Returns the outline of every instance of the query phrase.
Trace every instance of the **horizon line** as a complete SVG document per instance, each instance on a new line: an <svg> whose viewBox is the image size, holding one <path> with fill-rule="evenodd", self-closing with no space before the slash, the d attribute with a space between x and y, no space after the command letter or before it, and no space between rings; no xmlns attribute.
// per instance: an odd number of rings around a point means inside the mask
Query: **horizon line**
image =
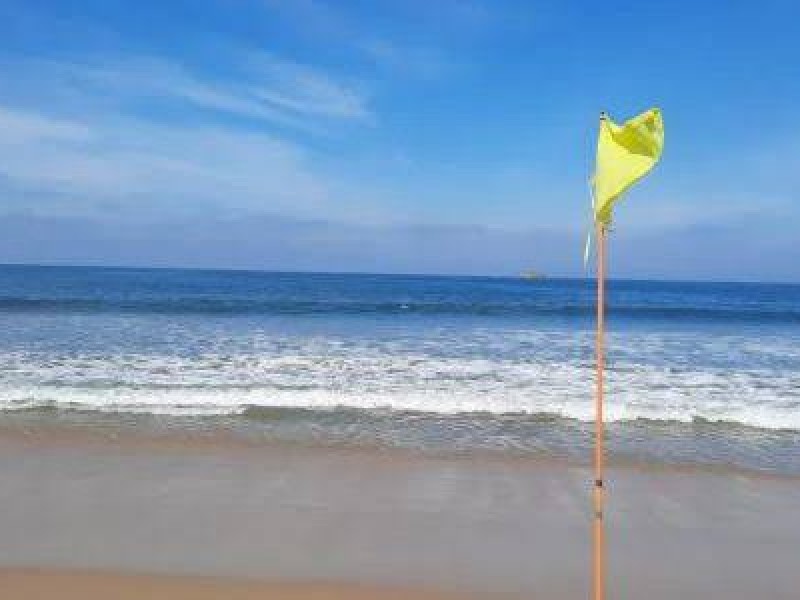
<svg viewBox="0 0 800 600"><path fill-rule="evenodd" d="M30 268L57 269L142 270L228 272L297 275L381 276L390 277L504 279L525 280L530 282L555 280L568 281L595 281L594 275L588 275L584 277L568 275L543 275L538 279L526 279L523 274L513 275L451 273L431 273L360 271L285 270L260 268L182 266L151 266L128 264L111 264L107 265L91 264L29 263L26 262L14 263L0 262L0 268ZM609 281L632 282L652 282L698 284L771 285L800 286L800 281L772 280L684 279L672 279L658 276L650 278L634 277L609 277Z"/></svg>

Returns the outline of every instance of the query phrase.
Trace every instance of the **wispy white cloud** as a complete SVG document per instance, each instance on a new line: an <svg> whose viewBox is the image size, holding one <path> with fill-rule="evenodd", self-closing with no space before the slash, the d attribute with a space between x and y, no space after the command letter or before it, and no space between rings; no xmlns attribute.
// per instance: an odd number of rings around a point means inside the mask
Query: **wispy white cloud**
<svg viewBox="0 0 800 600"><path fill-rule="evenodd" d="M2 133L0 139L6 144L27 143L35 140L44 141L84 141L90 137L90 129L82 124L59 119L50 118L39 114L8 109L0 106L0 129Z"/></svg>
<svg viewBox="0 0 800 600"><path fill-rule="evenodd" d="M218 62L194 64L153 54L110 52L106 55L72 52L57 59L7 54L0 59L0 212L87 216L110 213L144 220L172 214L245 214L253 212L360 217L377 213L375 195L364 185L352 184L344 174L319 166L327 160L315 148L314 135L335 136L376 121L363 85L355 79L267 52L230 44L220 44Z"/></svg>
<svg viewBox="0 0 800 600"><path fill-rule="evenodd" d="M631 228L640 233L649 233L683 227L708 226L734 223L743 224L766 211L776 217L783 215L789 217L791 213L789 199L777 194L764 194L758 196L729 189L725 189L709 193L687 191L677 192L673 194L639 194L625 201L616 218L620 229Z"/></svg>
<svg viewBox="0 0 800 600"><path fill-rule="evenodd" d="M135 107L137 102L149 101L183 109L190 108L255 120L308 133L323 132L334 122L364 122L373 119L366 97L355 85L345 84L315 68L279 59L267 53L233 53L229 59L231 76L225 79L202 74L176 62L157 57L137 56L101 60L65 61L22 59L4 61L0 82L6 80L9 85L24 83L28 88L29 96L45 102L53 93L62 97L72 97L74 104L96 104L110 100L125 108ZM37 73L35 79L24 73ZM14 76L22 72L22 79Z"/></svg>
<svg viewBox="0 0 800 600"><path fill-rule="evenodd" d="M145 218L161 213L205 211L248 211L287 212L298 215L338 210L347 213L348 198L337 201L329 190L346 186L319 170L306 143L309 134L331 134L335 129L370 122L373 118L365 96L356 87L314 67L303 65L263 52L232 50L226 60L231 64L223 79L164 58L132 55L101 59L65 58L61 60L4 57L0 79L0 209L33 211L42 214L90 214L111 210ZM364 191L350 196L369 197Z"/></svg>
<svg viewBox="0 0 800 600"><path fill-rule="evenodd" d="M367 105L367 97L359 87L364 87L340 82L316 69L281 59L265 53L250 54L248 63L251 73L255 74L252 90L254 96L261 99L271 106L301 115L327 117L354 120L370 120L373 116Z"/></svg>
<svg viewBox="0 0 800 600"><path fill-rule="evenodd" d="M5 193L0 201L6 209L37 209L54 212L66 207L70 214L89 214L112 207L118 212L128 212L146 217L159 212L193 212L199 208L212 211L241 210L281 211L289 209L296 214L324 209L328 194L324 179L314 173L311 162L300 147L264 133L241 132L213 125L191 126L156 124L133 118L69 121L40 114L0 108L0 123L16 134L12 137L0 137L0 175L15 186L39 194L17 197Z"/></svg>

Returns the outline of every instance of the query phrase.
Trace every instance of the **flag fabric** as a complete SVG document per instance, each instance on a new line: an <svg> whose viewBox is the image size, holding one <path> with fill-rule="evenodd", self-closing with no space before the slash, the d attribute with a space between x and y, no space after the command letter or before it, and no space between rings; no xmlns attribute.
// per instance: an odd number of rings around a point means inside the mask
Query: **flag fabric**
<svg viewBox="0 0 800 600"><path fill-rule="evenodd" d="M623 193L652 169L661 156L664 140L664 129L661 113L658 108L652 108L620 125L616 124L605 114L601 115L596 160L596 170L592 180L594 217L596 222L606 225L610 224L613 206Z"/></svg>

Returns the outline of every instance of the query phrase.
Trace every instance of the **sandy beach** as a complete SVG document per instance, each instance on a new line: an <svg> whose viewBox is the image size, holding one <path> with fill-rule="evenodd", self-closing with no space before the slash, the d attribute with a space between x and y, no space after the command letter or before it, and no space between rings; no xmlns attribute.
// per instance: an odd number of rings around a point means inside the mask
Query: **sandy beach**
<svg viewBox="0 0 800 600"><path fill-rule="evenodd" d="M279 583L218 577L149 575L74 570L70 571L37 569L0 570L0 583L5 597L38 600L57 597L61 600L81 600L107 598L130 600L145 598L149 600L215 600L219 599L234 600L367 600L373 599L392 600L468 600L470 596L412 588L332 583Z"/></svg>
<svg viewBox="0 0 800 600"><path fill-rule="evenodd" d="M589 539L588 469L582 465L558 461L485 455L435 456L399 451L246 443L208 434L200 439L177 435L142 436L130 432L46 427L0 429L0 485L4 509L0 515L0 579L7 598L91 598L110 597L193 598L518 598L583 598L587 594ZM738 470L620 465L611 468L609 518L610 593L615 597L683 598L793 598L800 582L795 560L800 524L795 516L800 497L800 479Z"/></svg>

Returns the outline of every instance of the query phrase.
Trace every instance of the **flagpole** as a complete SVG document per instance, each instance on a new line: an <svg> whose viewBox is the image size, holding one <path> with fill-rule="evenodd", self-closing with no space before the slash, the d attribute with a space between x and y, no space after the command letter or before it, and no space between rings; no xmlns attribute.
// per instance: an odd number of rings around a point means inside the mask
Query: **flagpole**
<svg viewBox="0 0 800 600"><path fill-rule="evenodd" d="M606 282L608 225L614 204L626 190L648 173L661 158L664 140L664 130L660 109L654 107L619 125L610 120L605 112L601 112L597 149L595 173L592 179L593 218L596 230L597 248L596 252L597 264L596 274L597 286L596 374L595 419L593 468L594 474L593 499L593 513L592 600L605 600L606 590L606 565L604 511L606 494L604 480L605 458L604 387L605 353L605 286Z"/></svg>
<svg viewBox="0 0 800 600"><path fill-rule="evenodd" d="M605 502L604 473L605 460L604 451L604 378L605 356L604 340L605 330L605 286L607 226L598 220L596 224L596 237L597 243L596 256L597 260L596 279L597 286L596 339L595 351L596 355L595 435L594 458L594 477L593 558L593 600L605 600L605 549L604 506Z"/></svg>

